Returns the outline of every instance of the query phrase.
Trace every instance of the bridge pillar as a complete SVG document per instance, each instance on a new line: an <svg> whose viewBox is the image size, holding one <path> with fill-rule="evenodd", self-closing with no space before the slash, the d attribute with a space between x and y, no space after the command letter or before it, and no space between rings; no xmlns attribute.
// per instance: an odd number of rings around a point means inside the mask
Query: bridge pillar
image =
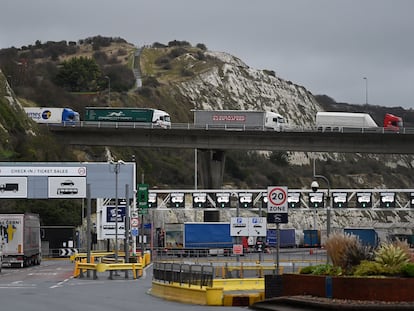
<svg viewBox="0 0 414 311"><path fill-rule="evenodd" d="M223 182L224 169L225 161L225 150L200 150L200 148L198 153L200 161L199 161L200 183L200 187L206 189L221 189Z"/></svg>

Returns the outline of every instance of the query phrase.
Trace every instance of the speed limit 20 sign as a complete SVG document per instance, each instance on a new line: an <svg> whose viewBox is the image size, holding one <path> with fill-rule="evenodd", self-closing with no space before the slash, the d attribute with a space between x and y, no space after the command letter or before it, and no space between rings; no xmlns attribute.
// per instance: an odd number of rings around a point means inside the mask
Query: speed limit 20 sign
<svg viewBox="0 0 414 311"><path fill-rule="evenodd" d="M267 205L269 214L270 213L287 213L288 211L288 188L284 186L269 186L267 190L267 195L268 203Z"/></svg>

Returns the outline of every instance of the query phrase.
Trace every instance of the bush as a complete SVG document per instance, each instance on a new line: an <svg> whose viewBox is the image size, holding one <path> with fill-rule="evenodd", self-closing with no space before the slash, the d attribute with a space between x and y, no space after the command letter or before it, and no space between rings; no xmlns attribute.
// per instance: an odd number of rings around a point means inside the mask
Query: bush
<svg viewBox="0 0 414 311"><path fill-rule="evenodd" d="M355 267L353 274L353 275L358 276L368 276L381 275L385 274L385 271L383 266L377 262L373 261L371 261L363 260L359 265Z"/></svg>
<svg viewBox="0 0 414 311"><path fill-rule="evenodd" d="M375 253L375 261L385 266L392 267L402 266L404 264L408 263L410 258L404 249L397 245L391 244L383 244Z"/></svg>
<svg viewBox="0 0 414 311"><path fill-rule="evenodd" d="M353 235L335 233L330 236L327 240L325 246L328 256L331 260L333 265L340 267L346 273L351 273L354 267L359 264L363 260L370 259L370 249L363 246L357 237Z"/></svg>
<svg viewBox="0 0 414 311"><path fill-rule="evenodd" d="M414 277L414 263L407 263L401 267L401 272L403 276L410 277Z"/></svg>
<svg viewBox="0 0 414 311"><path fill-rule="evenodd" d="M320 264L322 265L311 266L305 267L300 270L300 274L324 275L336 276L341 275L342 275L342 270L340 267L336 267L329 264Z"/></svg>
<svg viewBox="0 0 414 311"><path fill-rule="evenodd" d="M315 268L315 266L307 266L302 268L301 268L299 272L301 274L312 274Z"/></svg>

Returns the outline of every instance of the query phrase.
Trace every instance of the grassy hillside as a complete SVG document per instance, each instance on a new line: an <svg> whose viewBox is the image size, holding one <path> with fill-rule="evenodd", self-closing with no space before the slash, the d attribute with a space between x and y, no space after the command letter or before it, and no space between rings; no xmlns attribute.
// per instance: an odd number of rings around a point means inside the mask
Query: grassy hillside
<svg viewBox="0 0 414 311"><path fill-rule="evenodd" d="M74 42L38 42L32 46L0 50L0 143L0 161L107 161L108 149L103 147L78 147L66 146L64 141L57 141L46 131L26 118L19 104L30 106L68 107L80 112L83 118L84 106L107 106L109 102L108 77L111 84L110 105L121 107L151 107L169 111L174 122L191 122L194 105L189 101L189 96L180 92L179 83L197 78L202 73L222 65L221 61L208 55L204 45L191 46L188 42L173 42L167 45L156 44L143 50L139 59L135 58L136 47L119 38L104 38L99 36ZM341 155L341 162L333 161L335 155L318 162L318 173L330 177L332 188L373 188L386 186L392 188L409 188L413 184L410 157L379 156ZM239 188L265 188L269 185L287 185L291 188L308 188L312 178L311 164L289 165L289 160L293 155L287 152L265 153L230 151L226 153L225 184ZM151 187L166 188L192 188L194 184L194 151L158 148L133 148L125 146L117 148L109 148L110 154L116 159L130 160L136 158L139 178L144 175ZM83 91L72 91L66 86L58 85L56 78L64 64L82 56L97 65L94 84L89 82ZM62 215L72 215L71 224L80 221L80 209L79 202L72 206L58 202L30 202L9 200L0 206L0 211L25 210L46 212L50 208L59 206ZM384 109L404 117L407 125L414 124L414 113L401 108L359 107L337 103L326 95L316 96L326 110L363 110L371 112L379 125ZM66 221L53 211L46 215L47 224L59 224ZM140 66L143 86L137 90L132 70ZM214 103L214 87L207 95ZM67 211L72 207L76 212Z"/></svg>

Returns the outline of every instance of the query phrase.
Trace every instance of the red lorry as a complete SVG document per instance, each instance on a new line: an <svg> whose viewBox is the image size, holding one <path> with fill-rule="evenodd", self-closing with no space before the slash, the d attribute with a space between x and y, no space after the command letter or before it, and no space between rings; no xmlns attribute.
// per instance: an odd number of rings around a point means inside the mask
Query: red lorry
<svg viewBox="0 0 414 311"><path fill-rule="evenodd" d="M386 113L384 117L383 127L386 129L388 129L394 131L399 131L402 127L403 129L403 121L401 117L396 116L392 114Z"/></svg>

